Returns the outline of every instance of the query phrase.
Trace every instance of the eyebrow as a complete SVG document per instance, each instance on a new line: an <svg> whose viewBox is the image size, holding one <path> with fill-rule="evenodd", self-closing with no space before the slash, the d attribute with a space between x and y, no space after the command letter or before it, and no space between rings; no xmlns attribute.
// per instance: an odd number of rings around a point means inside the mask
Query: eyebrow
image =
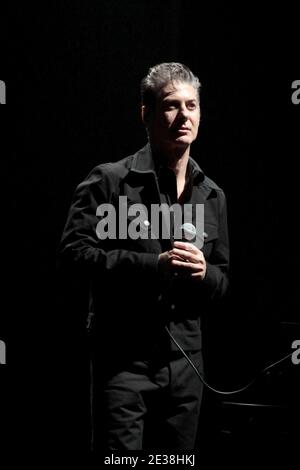
<svg viewBox="0 0 300 470"><path fill-rule="evenodd" d="M161 101L177 102L183 101L180 99L178 98L173 98L169 95L162 99L164 100ZM197 98L189 98L191 99L184 100L184 101L189 102L196 102L198 101Z"/></svg>

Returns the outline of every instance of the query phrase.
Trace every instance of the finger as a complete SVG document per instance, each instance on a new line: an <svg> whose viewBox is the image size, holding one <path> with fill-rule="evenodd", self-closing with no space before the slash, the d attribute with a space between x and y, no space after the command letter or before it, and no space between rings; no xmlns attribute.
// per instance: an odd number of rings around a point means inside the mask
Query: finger
<svg viewBox="0 0 300 470"><path fill-rule="evenodd" d="M202 252L197 253L187 252L189 251L180 250L176 248L175 247L172 251L177 258L178 256L183 259L182 260L193 263L203 263L206 261Z"/></svg>
<svg viewBox="0 0 300 470"><path fill-rule="evenodd" d="M182 269L188 271L194 272L203 271L204 267L204 265L203 263L199 263L195 264L195 263L186 262L174 259L171 263L174 268L178 269Z"/></svg>
<svg viewBox="0 0 300 470"><path fill-rule="evenodd" d="M173 253L171 257L171 261L174 260L184 261L185 259L184 257L177 254Z"/></svg>
<svg viewBox="0 0 300 470"><path fill-rule="evenodd" d="M174 255L190 262L197 262L198 258L194 253L189 252L185 250L181 250L177 248L175 248L171 251Z"/></svg>
<svg viewBox="0 0 300 470"><path fill-rule="evenodd" d="M205 276L206 269L202 266L199 270L195 271L192 270L191 267L187 268L182 266L181 268L177 266L175 272L175 276L178 278L183 279L187 279L191 278L196 279L200 279L202 280Z"/></svg>
<svg viewBox="0 0 300 470"><path fill-rule="evenodd" d="M196 273L191 273L190 276L194 278L201 277L199 278L203 279L205 275L205 270L203 269L204 270L200 272L200 271Z"/></svg>
<svg viewBox="0 0 300 470"><path fill-rule="evenodd" d="M174 241L174 247L177 248L188 251L197 252L200 250L193 244L188 242L177 241Z"/></svg>

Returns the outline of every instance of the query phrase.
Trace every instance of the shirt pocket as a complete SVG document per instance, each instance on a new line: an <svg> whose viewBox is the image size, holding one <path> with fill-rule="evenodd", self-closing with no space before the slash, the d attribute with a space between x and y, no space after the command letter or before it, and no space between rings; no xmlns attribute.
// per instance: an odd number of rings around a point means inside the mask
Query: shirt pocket
<svg viewBox="0 0 300 470"><path fill-rule="evenodd" d="M148 214L145 212L143 212L137 215L127 215L127 225L128 235L127 242L128 248L134 251L153 253L160 253L161 251L160 243L159 238L153 229L152 225L148 219Z"/></svg>

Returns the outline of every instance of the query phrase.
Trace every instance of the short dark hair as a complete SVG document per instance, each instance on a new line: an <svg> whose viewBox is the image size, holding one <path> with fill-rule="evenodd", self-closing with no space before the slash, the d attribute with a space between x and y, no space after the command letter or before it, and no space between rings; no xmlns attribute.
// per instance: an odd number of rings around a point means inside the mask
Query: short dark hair
<svg viewBox="0 0 300 470"><path fill-rule="evenodd" d="M149 69L147 75L141 80L141 104L150 109L154 109L157 95L160 89L171 82L190 83L198 92L198 97L200 92L201 84L199 80L186 65L176 62L171 62L167 63L161 63L154 66Z"/></svg>

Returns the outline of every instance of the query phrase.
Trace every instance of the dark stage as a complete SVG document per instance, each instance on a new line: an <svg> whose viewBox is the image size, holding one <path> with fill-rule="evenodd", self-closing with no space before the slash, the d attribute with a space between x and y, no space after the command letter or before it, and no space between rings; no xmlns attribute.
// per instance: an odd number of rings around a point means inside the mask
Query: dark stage
<svg viewBox="0 0 300 470"><path fill-rule="evenodd" d="M201 121L198 139L192 146L192 155L207 175L214 179L227 195L231 253L231 288L225 303L212 318L207 332L206 371L208 381L215 388L228 391L240 388L257 376L257 380L244 392L223 396L206 389L199 438L199 448L208 457L225 449L229 462L244 445L252 456L267 447L275 456L299 439L299 366L289 358L262 374L261 370L293 352L292 343L300 339L298 222L299 186L298 160L300 107L292 101L292 84L299 76L297 12L273 6L269 11L249 3L233 8L226 2L216 5L203 2L176 0L159 1L133 0L125 2L113 0L82 2L76 0L33 5L22 3L12 5L2 32L0 79L6 83L7 106L2 113L1 153L3 186L2 213L3 304L0 325L0 339L6 343L7 365L0 365L4 394L1 404L5 423L3 427L12 455L19 452L34 460L40 451L45 459L63 454L72 457L89 452L88 347L81 299L70 294L75 285L58 275L56 253L75 187L99 163L119 160L145 145L146 137L139 112L139 83L149 67L159 62L178 61L187 64L201 80ZM107 351L111 353L110 341L107 337Z"/></svg>

